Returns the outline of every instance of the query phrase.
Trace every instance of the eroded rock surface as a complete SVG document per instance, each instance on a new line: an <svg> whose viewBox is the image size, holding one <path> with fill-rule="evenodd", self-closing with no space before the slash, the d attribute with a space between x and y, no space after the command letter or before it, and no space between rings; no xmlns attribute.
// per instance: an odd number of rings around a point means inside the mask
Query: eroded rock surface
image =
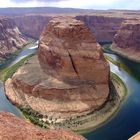
<svg viewBox="0 0 140 140"><path fill-rule="evenodd" d="M101 48L97 43L94 36L93 35L89 29L85 26L83 22L74 19L68 18L62 18L61 20L57 19L50 21L47 27L42 34L40 38L39 50L38 54L40 63L44 71L49 75L51 75L56 78L66 82L85 81L91 81L95 83L99 83L108 84L108 73L109 69L108 64L104 58L103 55Z"/></svg>
<svg viewBox="0 0 140 140"><path fill-rule="evenodd" d="M32 124L22 119L16 118L13 114L2 112L0 114L0 140L84 140L86 139L70 131L58 130L45 130L35 126Z"/></svg>
<svg viewBox="0 0 140 140"><path fill-rule="evenodd" d="M138 60L140 60L140 20L128 20L124 22L123 22L121 26L121 27L117 33L114 38L114 43L112 45L112 50L113 50L131 59Z"/></svg>
<svg viewBox="0 0 140 140"><path fill-rule="evenodd" d="M26 40L21 33L18 28L15 24L15 22L11 19L4 18L0 19L0 58L1 60L6 59L9 55L13 53L18 49L23 47L23 44L24 46L27 42Z"/></svg>
<svg viewBox="0 0 140 140"><path fill-rule="evenodd" d="M32 38L39 39L39 37L41 33L42 32L44 27L52 18L52 16L34 15L26 15L22 16L18 16L13 18L13 19L20 30L21 32L28 36Z"/></svg>
<svg viewBox="0 0 140 140"><path fill-rule="evenodd" d="M104 58L101 48L96 42L94 35L90 31L84 24L83 22L70 18L62 18L55 18L49 22L48 26L45 29L40 38L39 45L38 58L36 55L28 61L13 75L12 79L8 79L5 84L6 94L11 101L18 106L25 108L29 108L41 114L46 118L45 122L50 125L46 127L56 127L54 128L64 127L65 129L65 125L61 125L62 121L67 124L67 128L71 128L68 126L74 126L77 130L78 125L82 125L87 122L84 121L84 117L91 113L100 108L104 105L108 98L109 94L109 66L107 62ZM76 122L76 118L80 118L82 123L82 124ZM70 121L73 119L75 121Z"/></svg>

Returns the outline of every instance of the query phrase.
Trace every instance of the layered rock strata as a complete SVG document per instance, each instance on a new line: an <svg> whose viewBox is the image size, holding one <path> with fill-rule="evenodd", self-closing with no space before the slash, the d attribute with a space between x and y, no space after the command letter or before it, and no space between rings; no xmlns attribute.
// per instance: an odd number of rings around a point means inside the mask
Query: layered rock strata
<svg viewBox="0 0 140 140"><path fill-rule="evenodd" d="M140 20L128 20L124 22L123 22L121 26L121 27L117 33L114 38L114 41L111 48L112 50L122 55L131 59L140 61Z"/></svg>
<svg viewBox="0 0 140 140"><path fill-rule="evenodd" d="M122 21L124 21L125 17L116 17L114 14L113 17L107 16L109 15L103 14L101 17L100 13L97 13L97 15L76 15L72 15L75 19L83 21L86 25L94 34L98 42L112 42L114 36L119 29L121 25ZM33 14L35 15L28 15L16 17L13 18L15 22L20 30L20 31L28 36L38 39L40 35L43 30L44 26L56 15L37 15ZM32 26L33 25L35 26Z"/></svg>
<svg viewBox="0 0 140 140"><path fill-rule="evenodd" d="M64 121L67 125L67 129L71 125L78 127L79 124L76 122L76 118L82 118L82 124L86 123L83 118L89 114L101 108L106 102L109 96L109 66L103 55L101 48L96 42L94 35L90 31L84 24L83 22L70 18L65 18L61 17L59 18L55 18L49 22L48 26L44 30L40 38L39 43L39 47L38 56L39 57L35 56L28 61L14 74L12 78L7 80L5 84L6 94L11 101L15 104L23 109L29 108L34 111L41 115L41 120L43 119L47 123L48 123L47 127L53 127L57 128L66 126L61 125ZM73 124L70 123L74 120Z"/></svg>
<svg viewBox="0 0 140 140"><path fill-rule="evenodd" d="M47 27L42 34L40 38L39 50L38 55L40 63L40 64L42 68L46 74L51 75L56 78L69 83L74 83L75 81L79 82L84 81L90 81L97 84L97 83L108 84L108 75L109 69L108 64L105 59L102 52L101 47L97 43L94 36L93 35L89 29L85 26L83 22L75 20L70 18L71 19L66 18L61 20L57 19L50 21Z"/></svg>
<svg viewBox="0 0 140 140"><path fill-rule="evenodd" d="M44 27L52 18L52 16L38 15L27 15L23 16L18 16L13 18L13 19L18 27L22 33L23 33L27 36L31 37L32 38L39 39L39 37L41 33L42 32Z"/></svg>
<svg viewBox="0 0 140 140"><path fill-rule="evenodd" d="M83 21L90 29L95 35L98 42L103 43L108 43L112 42L115 34L116 34L120 27L122 22L124 21L125 17L115 17L115 14L114 17L111 17L106 15L98 16L87 15L81 16L83 15L79 16L81 15L77 16L76 15L76 19Z"/></svg>
<svg viewBox="0 0 140 140"><path fill-rule="evenodd" d="M45 130L37 127L26 121L22 119L20 119L16 117L12 114L8 113L2 112L0 114L0 140L85 140L85 138L74 133L70 131L58 130Z"/></svg>
<svg viewBox="0 0 140 140"><path fill-rule="evenodd" d="M6 59L8 56L18 50L18 49L23 47L23 44L24 46L27 42L26 40L21 33L15 23L12 19L3 18L1 19L0 20L0 60Z"/></svg>

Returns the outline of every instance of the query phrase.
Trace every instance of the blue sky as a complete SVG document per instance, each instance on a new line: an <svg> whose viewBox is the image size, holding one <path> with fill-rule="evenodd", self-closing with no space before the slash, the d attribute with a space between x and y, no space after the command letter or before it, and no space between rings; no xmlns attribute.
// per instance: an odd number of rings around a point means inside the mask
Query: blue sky
<svg viewBox="0 0 140 140"><path fill-rule="evenodd" d="M140 0L0 0L0 7L36 7L40 6L41 7L49 6L58 7L69 7L76 8L93 9L125 9L140 10Z"/></svg>

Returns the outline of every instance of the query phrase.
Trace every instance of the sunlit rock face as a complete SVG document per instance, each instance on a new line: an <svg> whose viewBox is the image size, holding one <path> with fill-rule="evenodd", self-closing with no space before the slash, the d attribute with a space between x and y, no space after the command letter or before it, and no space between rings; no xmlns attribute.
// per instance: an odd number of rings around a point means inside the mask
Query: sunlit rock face
<svg viewBox="0 0 140 140"><path fill-rule="evenodd" d="M43 69L47 74L51 75L56 78L66 82L85 81L92 81L96 83L108 83L108 64L104 58L103 55L101 48L97 43L95 38L89 29L85 26L83 22L74 19L68 18L63 18L61 19L57 19L50 21L47 27L42 34L40 38L39 50L38 54L40 63Z"/></svg>
<svg viewBox="0 0 140 140"><path fill-rule="evenodd" d="M3 18L1 19L0 20L0 58L1 60L6 59L9 55L13 53L20 48L22 48L24 44L25 45L27 43L26 39L25 39L17 27L15 23L12 19Z"/></svg>
<svg viewBox="0 0 140 140"><path fill-rule="evenodd" d="M12 114L3 112L1 112L0 115L0 140L16 140L14 139L21 140L55 140L85 140L85 138L70 131L62 130L45 130L38 127L22 119L17 118L17 117Z"/></svg>
<svg viewBox="0 0 140 140"><path fill-rule="evenodd" d="M123 22L120 28L114 38L114 41L112 45L112 50L113 50L123 55L128 57L128 58L136 60L140 60L140 20L125 20L127 21Z"/></svg>
<svg viewBox="0 0 140 140"><path fill-rule="evenodd" d="M85 25L83 22L67 17L60 17L52 19L44 30L40 37L39 44L38 56L34 56L29 60L14 74L12 78L6 81L5 86L6 94L12 103L23 108L29 108L45 116L48 127L53 127L57 128L61 127L66 128L70 128L76 130L87 121L82 121L83 124L79 124L76 122L78 117L83 120L91 113L99 109L104 105L108 98L109 94L109 66L103 55L100 45L96 41L95 37ZM89 127L85 125L85 128Z"/></svg>

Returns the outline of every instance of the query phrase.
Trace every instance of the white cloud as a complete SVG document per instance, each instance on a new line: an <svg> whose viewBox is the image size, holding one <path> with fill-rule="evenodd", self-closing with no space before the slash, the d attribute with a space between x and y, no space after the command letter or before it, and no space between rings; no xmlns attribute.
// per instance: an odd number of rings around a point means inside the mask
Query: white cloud
<svg viewBox="0 0 140 140"><path fill-rule="evenodd" d="M99 9L138 9L136 10L140 9L140 4L139 0L26 0L28 1L24 0L19 1L17 0L0 0L0 7L40 7L50 6L57 7L64 7L81 8ZM18 1L17 3L15 2Z"/></svg>
<svg viewBox="0 0 140 140"><path fill-rule="evenodd" d="M43 1L39 2L40 1L28 1L19 3L18 1L18 3L14 2L13 2L10 0L0 0L0 7L40 7L47 6L47 3Z"/></svg>
<svg viewBox="0 0 140 140"><path fill-rule="evenodd" d="M107 6L105 5L110 5L114 2L112 1L117 1L115 0L101 0L103 1L99 0L70 0L66 1L62 1L58 2L58 6L61 7L67 7L82 8L88 8L93 7L93 8L101 6L102 7Z"/></svg>
<svg viewBox="0 0 140 140"><path fill-rule="evenodd" d="M140 9L140 1L138 0L71 0L65 1L66 0L58 2L56 6L63 7L67 7L82 8L100 9Z"/></svg>
<svg viewBox="0 0 140 140"><path fill-rule="evenodd" d="M11 5L12 3L11 4L10 0L0 0L0 7L6 7Z"/></svg>

